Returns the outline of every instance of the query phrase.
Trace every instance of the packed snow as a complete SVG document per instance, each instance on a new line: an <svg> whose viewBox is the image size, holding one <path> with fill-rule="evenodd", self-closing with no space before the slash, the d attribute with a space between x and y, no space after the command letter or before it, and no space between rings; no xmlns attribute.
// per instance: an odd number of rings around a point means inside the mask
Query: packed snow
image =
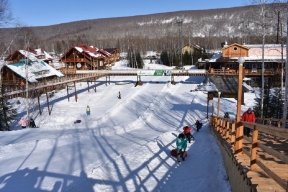
<svg viewBox="0 0 288 192"><path fill-rule="evenodd" d="M41 105L42 115L39 114L37 99L29 100L31 108L31 114L39 128L30 128L22 129L17 120L11 127L12 131L0 132L0 191L22 192L41 191L82 191L86 192L97 191L105 192L116 191L157 191L162 192L193 191L198 192L217 191L226 192L231 191L220 150L216 143L215 138L210 134L209 121L206 117L207 91L194 91L202 82L205 77L197 76L175 77L176 84L172 86L170 76L141 76L143 86L135 86L137 76L118 76L110 78L110 83L106 84L106 77L96 80L97 89L88 89L87 82L77 83L77 103L73 93L68 101L66 89L57 91L50 99L51 116L49 114L45 95L41 96ZM176 147L176 138L186 124L192 127L195 140L188 144L187 150L188 154L186 160L179 163L170 155L170 151ZM225 112L229 112L231 118L235 117L236 107L236 99L226 98L221 98L220 116L223 116ZM21 101L17 106L19 113L18 119L26 116L25 104L26 100L18 97L14 102ZM244 111L253 104L256 93L245 93L245 105L241 111ZM168 69L165 66L145 63L145 67L151 69ZM217 97L209 103L209 117L212 111L216 114L217 109L212 110L212 103L217 107ZM203 123L203 127L196 133L194 124L197 119ZM117 62L113 68L122 69L128 67L124 62ZM91 115L86 115L86 108L89 104L91 111ZM118 97L118 91L122 96L120 100ZM80 123L74 122L81 119Z"/></svg>

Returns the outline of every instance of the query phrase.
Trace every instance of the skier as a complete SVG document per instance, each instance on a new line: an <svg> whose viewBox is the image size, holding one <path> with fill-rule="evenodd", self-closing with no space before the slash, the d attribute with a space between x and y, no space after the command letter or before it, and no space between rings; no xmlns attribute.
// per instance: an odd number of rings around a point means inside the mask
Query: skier
<svg viewBox="0 0 288 192"><path fill-rule="evenodd" d="M177 160L179 164L180 160L180 156L184 162L185 160L185 151L187 147L187 140L184 134L182 133L180 133L177 138L176 140L177 154Z"/></svg>

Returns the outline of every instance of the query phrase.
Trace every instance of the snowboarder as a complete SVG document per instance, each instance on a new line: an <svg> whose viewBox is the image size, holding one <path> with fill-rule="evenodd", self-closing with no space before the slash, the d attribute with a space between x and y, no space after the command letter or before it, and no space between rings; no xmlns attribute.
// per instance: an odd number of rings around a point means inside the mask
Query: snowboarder
<svg viewBox="0 0 288 192"><path fill-rule="evenodd" d="M21 125L22 129L26 128L27 124L27 120L23 117L22 117L19 122L19 125Z"/></svg>
<svg viewBox="0 0 288 192"><path fill-rule="evenodd" d="M119 90L119 93L118 98L121 99L121 94Z"/></svg>
<svg viewBox="0 0 288 192"><path fill-rule="evenodd" d="M176 140L177 154L177 160L179 164L180 160L180 156L184 162L185 160L185 151L187 147L187 140L184 134L185 133L180 133L177 138Z"/></svg>
<svg viewBox="0 0 288 192"><path fill-rule="evenodd" d="M187 126L184 126L183 129L185 135L189 143L191 143L191 137L192 139L193 141L194 139L194 138L191 133L191 129L192 131L191 127Z"/></svg>
<svg viewBox="0 0 288 192"><path fill-rule="evenodd" d="M36 128L36 126L35 122L33 118L30 118L30 122L29 126L32 128Z"/></svg>
<svg viewBox="0 0 288 192"><path fill-rule="evenodd" d="M86 114L89 115L90 115L90 109L89 105L87 105L86 110Z"/></svg>

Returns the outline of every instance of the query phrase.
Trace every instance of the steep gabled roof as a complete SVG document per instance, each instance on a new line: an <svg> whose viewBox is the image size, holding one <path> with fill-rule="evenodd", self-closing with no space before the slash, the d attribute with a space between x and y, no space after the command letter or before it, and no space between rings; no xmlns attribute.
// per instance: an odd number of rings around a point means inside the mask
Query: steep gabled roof
<svg viewBox="0 0 288 192"><path fill-rule="evenodd" d="M237 43L233 43L233 44L226 46L222 48L222 51L231 47L235 47L233 46L239 47L243 49L249 50L249 48L243 45L241 45Z"/></svg>
<svg viewBox="0 0 288 192"><path fill-rule="evenodd" d="M77 51L85 56L89 57L90 59L90 57L98 59L104 58L109 55L109 53L100 51L100 49L97 49L99 48L93 46L89 46L85 44L81 44L78 46L71 47L64 55L63 53L62 58L61 56L60 60L65 58L66 55L74 49L77 50ZM107 55L103 54L106 53Z"/></svg>
<svg viewBox="0 0 288 192"><path fill-rule="evenodd" d="M13 60L13 56L14 58L18 53L22 55L22 56L27 58L31 60L34 60L38 58L38 59L43 60L53 60L52 56L51 56L46 52L40 48L36 49L29 48L26 50L17 50L15 51L7 57L6 56L5 61L11 61ZM39 56L43 57L41 59L37 57L41 57Z"/></svg>

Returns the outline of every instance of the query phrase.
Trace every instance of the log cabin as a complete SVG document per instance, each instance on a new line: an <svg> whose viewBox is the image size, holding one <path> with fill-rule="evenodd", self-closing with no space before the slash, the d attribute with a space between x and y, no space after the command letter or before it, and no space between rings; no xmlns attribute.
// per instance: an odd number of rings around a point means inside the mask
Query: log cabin
<svg viewBox="0 0 288 192"><path fill-rule="evenodd" d="M76 70L101 70L108 69L108 66L111 66L112 63L118 60L119 60L119 56L120 54L119 49L97 49L99 48L93 46L89 46L86 44L81 44L78 46L74 46L69 49L65 54L63 54L59 61L63 63L65 63L65 68L60 70L64 73L71 74L76 73ZM108 52L111 51L112 53Z"/></svg>
<svg viewBox="0 0 288 192"><path fill-rule="evenodd" d="M41 82L43 82L43 84L48 81L53 79L58 78L64 77L64 75L59 71L55 69L45 62L39 59L31 60L27 58L28 59L21 59L19 62L10 64L12 63L7 63L3 65L1 70L2 74L2 83L3 87L23 86L24 85L28 82L30 84Z"/></svg>
<svg viewBox="0 0 288 192"><path fill-rule="evenodd" d="M257 86L261 85L262 67L262 44L252 44L250 45L246 44L242 45L235 43L230 45L225 44L220 53L216 54L210 59L203 61L199 61L197 64L199 69L206 69L211 74L219 74L234 75L238 73L239 64L237 59L240 57L244 57L245 61L243 65L243 72L244 78L252 80L248 83L252 86ZM281 46L281 44L264 44L264 73L265 85L274 86L279 86L281 82L281 78L282 70L285 72L286 50L286 46ZM285 74L284 75L284 82L285 80Z"/></svg>

